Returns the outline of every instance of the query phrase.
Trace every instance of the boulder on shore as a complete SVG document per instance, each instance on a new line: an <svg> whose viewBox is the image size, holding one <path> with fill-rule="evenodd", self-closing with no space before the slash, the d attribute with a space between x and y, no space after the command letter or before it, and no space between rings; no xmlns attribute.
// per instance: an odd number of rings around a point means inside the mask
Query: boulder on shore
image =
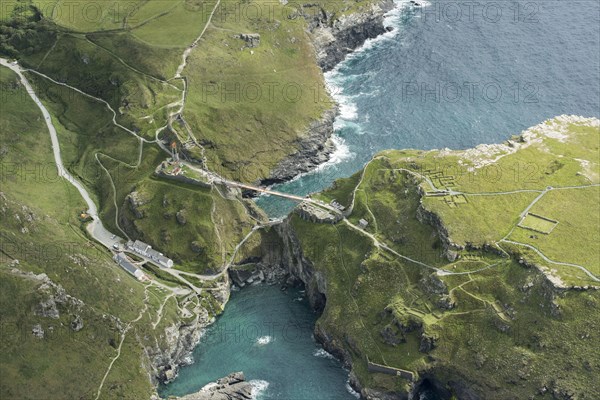
<svg viewBox="0 0 600 400"><path fill-rule="evenodd" d="M243 372L236 372L227 376L205 386L197 392L178 398L182 400L248 400L252 398L252 385L248 382L246 380Z"/></svg>

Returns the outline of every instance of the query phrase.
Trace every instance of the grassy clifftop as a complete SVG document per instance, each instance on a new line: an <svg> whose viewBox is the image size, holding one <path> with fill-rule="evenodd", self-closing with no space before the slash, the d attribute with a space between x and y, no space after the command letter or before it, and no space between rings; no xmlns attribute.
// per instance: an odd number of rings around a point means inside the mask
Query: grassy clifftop
<svg viewBox="0 0 600 400"><path fill-rule="evenodd" d="M18 59L19 63L30 70L27 74L37 93L55 118L65 165L94 195L103 221L112 232L145 240L176 260L189 271L215 270L222 267L251 225L245 211L238 202L231 203L215 190L209 191L153 178L154 168L167 157L157 143L177 141L181 152L223 176L250 183L267 178L281 161L301 148L300 142L331 105L307 30L308 23L326 11L330 17L366 10L373 1L357 3L353 1L319 2L306 8L267 1L114 1L106 2L84 1L74 4L51 0L45 1L17 0L3 3L0 21L0 54ZM180 212L195 215L185 224L177 223L176 216ZM131 206L131 199L139 195L143 204ZM310 143L322 145L320 138Z"/></svg>
<svg viewBox="0 0 600 400"><path fill-rule="evenodd" d="M116 112L116 120L150 140L154 139L156 132L167 124L170 114L182 114L188 123L186 127L173 124L160 131L160 136L178 134L180 142L188 144L189 155L198 159L205 157L209 167L225 176L248 182L267 178L281 161L301 149L300 141L307 138L309 131L333 105L325 88L322 74L317 65L308 26L317 22L330 23L348 14L365 11L378 0L355 1L343 0L314 2L303 6L271 0L239 1L166 0L140 1L119 0L102 2L87 0L75 3L52 0L13 0L3 3L0 18L0 55L17 58L25 66L109 103ZM194 47L184 67L183 52L194 43ZM45 86L50 82L44 78L39 84Z"/></svg>
<svg viewBox="0 0 600 400"><path fill-rule="evenodd" d="M366 360L419 373L421 377L434 376L460 398L470 393L486 399L527 398L553 399L594 398L600 395L593 381L600 371L600 355L593 344L599 339L600 290L566 290L562 287L598 287L600 251L597 246L598 226L598 121L574 117L560 117L530 129L504 146L485 146L461 152L441 151L388 151L378 154L362 173L341 182L319 196L327 200L335 200L353 209L347 219L335 225L314 224L294 215L291 222L307 257L325 278L326 308L317 325L330 335L332 345L343 350L353 362L353 369L363 386L384 391L407 391L409 382L398 377L367 371ZM369 222L365 229L358 228L360 218Z"/></svg>
<svg viewBox="0 0 600 400"><path fill-rule="evenodd" d="M19 399L60 398L95 398L106 375L99 398L137 399L150 396L153 390L149 377L149 362L141 345L165 344L164 329L174 323L178 317L175 299L159 288L139 284L111 260L111 254L91 241L84 233L77 215L86 207L78 192L68 183L57 176L51 149L50 138L41 113L19 84L15 74L4 68L0 68L3 98L0 119L0 134L2 145L0 149L1 184L0 203L0 306L1 320L0 367L1 371L0 390L3 397Z"/></svg>

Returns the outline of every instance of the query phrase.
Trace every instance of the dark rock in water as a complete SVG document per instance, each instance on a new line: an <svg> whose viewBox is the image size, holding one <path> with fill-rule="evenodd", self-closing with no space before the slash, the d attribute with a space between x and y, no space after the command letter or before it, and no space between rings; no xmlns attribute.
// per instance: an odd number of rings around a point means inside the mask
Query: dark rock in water
<svg viewBox="0 0 600 400"><path fill-rule="evenodd" d="M248 382L246 380L243 372L237 372L229 375L205 386L197 392L180 398L178 399L185 400L248 400L252 398L252 385Z"/></svg>
<svg viewBox="0 0 600 400"><path fill-rule="evenodd" d="M252 271L233 268L229 270L229 274L235 284L240 287L244 287L245 286L245 282L252 276Z"/></svg>
<svg viewBox="0 0 600 400"><path fill-rule="evenodd" d="M289 275L285 282L285 286L288 287L296 287L301 285L302 283L300 280L295 277L291 275Z"/></svg>

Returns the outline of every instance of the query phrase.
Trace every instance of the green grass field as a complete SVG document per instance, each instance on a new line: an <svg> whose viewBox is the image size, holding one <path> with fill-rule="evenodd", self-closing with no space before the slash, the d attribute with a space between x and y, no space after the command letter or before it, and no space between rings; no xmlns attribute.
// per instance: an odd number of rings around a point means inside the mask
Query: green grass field
<svg viewBox="0 0 600 400"><path fill-rule="evenodd" d="M579 123L560 122L552 120L544 124L568 136L561 141L538 132L539 128L529 129L539 137L538 142L503 156L497 162L475 168L479 156L472 151L456 151L441 157L435 152L382 152L369 169L379 168L383 180L394 181L393 175L406 178L410 175L426 194L422 200L422 206L441 220L448 240L460 246L497 246L504 238L533 246L554 261L581 265L597 275L600 267L600 248L596 245L600 223L596 210L598 202L598 186L600 167L598 163L598 140L600 133L597 126ZM572 267L542 261L542 264L557 271L569 284L590 284L589 277L574 272ZM460 195L431 195L436 190L452 190ZM521 223L521 215L534 201L528 216ZM538 215L560 222L558 224L533 216ZM535 232L526 228L527 226L542 232ZM368 214L363 212L361 216L368 219ZM390 197L384 204L392 204Z"/></svg>
<svg viewBox="0 0 600 400"><path fill-rule="evenodd" d="M520 227L527 228L541 233L548 234L552 232L556 225L557 225L558 221L550 220L546 218L539 216L535 214L528 213L519 224Z"/></svg>
<svg viewBox="0 0 600 400"><path fill-rule="evenodd" d="M406 380L366 371L366 356L371 361L424 374L432 374L443 382L462 382L487 399L524 398L536 397L540 387L545 386L551 391L581 398L600 395L592 382L600 355L595 349L591 353L587 338L598 338L600 295L598 291L556 290L539 269L522 266L515 260L521 257L555 271L569 286L594 284L589 277L576 268L547 263L533 252L505 242L499 244L516 259L505 257L492 245L508 235L507 239L533 245L553 260L585 264L592 273L598 274L598 186L548 191L530 208L529 213L560 221L548 235L517 227L520 215L547 186L596 184L587 177L597 165L591 151L578 148L597 134L596 128L571 127L569 140L561 146L544 142L500 159L498 168L512 173L491 177L492 166L486 167L488 172L473 172L460 165L456 156L440 157L434 152L406 151L384 151L367 166L363 181L356 192L355 207L348 219L356 224L361 217L369 221L367 231L402 255L448 272L438 275L429 268L375 247L370 238L342 223L332 225L310 223L294 215L290 221L306 256L325 279L326 308L316 325L331 335L333 344L347 352L353 363L353 370L364 386L385 391L406 390ZM350 180L343 180L317 196L326 200L337 199L344 204L352 190L350 183L358 184L357 174ZM479 245L458 251L454 262L447 261L439 233L443 228L451 241ZM527 160L540 159L538 175L525 174L524 181L516 180L513 168L523 162L521 155ZM444 187L467 193L465 202L448 203L459 195L425 196L433 189L422 179L427 174L438 190ZM432 220L417 213L422 207L438 215L444 226L431 225ZM569 157L587 155L590 164L584 177L581 162ZM546 220L527 218L526 222L544 230L551 227L540 224ZM522 190L540 190L497 195L490 192ZM434 340L434 349L423 348L423 340ZM551 145L553 154L543 154ZM410 174L400 168L418 173Z"/></svg>
<svg viewBox="0 0 600 400"><path fill-rule="evenodd" d="M600 274L600 233L598 229L600 225L600 216L596 209L600 203L600 186L591 188L555 191L548 193L532 208L531 212L559 221L550 234L546 235L540 234L533 234L529 231L524 229L516 229L510 237L511 240L529 244L537 248L552 260L583 265L596 275Z"/></svg>
<svg viewBox="0 0 600 400"><path fill-rule="evenodd" d="M16 75L4 68L0 68L0 79L3 89L2 110L0 121L2 180L0 240L2 251L0 261L0 309L3 333L0 345L0 372L5 378L0 381L0 393L3 398L33 399L46 398L94 398L110 362L117 354L117 347L121 337L122 324L135 319L143 305L144 287L111 261L109 252L91 242L80 228L78 214L86 206L79 194L70 184L56 176L49 135L40 111L16 82ZM149 397L153 389L140 362L143 356L140 339L147 345L161 339L158 332L173 321L174 312L168 304L158 331L151 330L149 320L156 309L150 306L148 314L137 323L125 338L121 354L108 376L100 399ZM36 315L33 311L48 295L41 282L22 274L17 270L39 274L44 273L54 282L61 285L66 294L84 302L80 305L71 302L58 303L59 318L55 319ZM70 329L75 314L82 318L84 326L78 333ZM38 323L44 331L44 339L38 339L32 333L32 327Z"/></svg>
<svg viewBox="0 0 600 400"><path fill-rule="evenodd" d="M299 139L305 136L310 125L317 122L332 105L324 85L322 74L314 61L314 52L304 18L287 18L297 12L297 5L260 0L249 4L244 1L223 1L215 11L211 25L206 25L216 3L212 1L188 0L166 1L116 1L96 2L88 0L72 4L63 0L47 0L35 9L37 3L23 2L26 12L14 13L15 3L6 5L7 15L23 19L17 30L11 27L6 35L6 48L0 46L0 52L19 58L22 64L107 101L118 112L117 121L153 140L157 129L165 125L167 114L181 95L182 81L172 79L182 59L183 50L190 45L206 27L205 35L190 55L188 64L183 73L190 85L184 114L193 134L204 147L209 167L226 176L249 182L265 179L281 160L297 151ZM371 2L344 1L318 3L336 17L366 8ZM244 41L234 37L240 34L260 34L260 46L248 49ZM305 12L309 15L318 11L317 7L307 6ZM190 149L192 156L198 156L200 149ZM187 140L187 133L180 131L182 141Z"/></svg>

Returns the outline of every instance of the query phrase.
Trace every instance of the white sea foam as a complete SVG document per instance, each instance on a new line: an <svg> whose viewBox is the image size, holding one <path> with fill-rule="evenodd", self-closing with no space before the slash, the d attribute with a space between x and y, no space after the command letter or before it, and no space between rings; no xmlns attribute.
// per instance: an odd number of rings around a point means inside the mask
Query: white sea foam
<svg viewBox="0 0 600 400"><path fill-rule="evenodd" d="M346 143L344 139L334 133L331 138L335 148L334 152L330 156L329 160L322 164L317 167L316 170L317 172L322 170L328 167L342 162L354 156L355 154L351 152L349 147Z"/></svg>
<svg viewBox="0 0 600 400"><path fill-rule="evenodd" d="M193 364L195 360L194 359L192 354L191 353L182 358L181 363L184 365L189 365Z"/></svg>
<svg viewBox="0 0 600 400"><path fill-rule="evenodd" d="M257 338L256 343L258 345L266 345L272 342L273 338L270 336L264 336Z"/></svg>
<svg viewBox="0 0 600 400"><path fill-rule="evenodd" d="M261 396L267 389L269 385L269 382L262 380L252 380L248 382L251 384L252 388L252 392L251 392L253 400L259 400Z"/></svg>
<svg viewBox="0 0 600 400"><path fill-rule="evenodd" d="M402 13L411 3L407 0L397 0L394 9L387 13L384 18L384 26L394 29L375 38L366 40L362 46L356 49L346 57L346 61L340 63L330 71L325 74L326 82L329 91L339 107L339 114L334 124L334 129L339 130L346 127L351 127L355 128L356 133L362 133L359 125L352 122L358 119L358 109L355 98L365 96L372 96L374 93L362 93L352 96L344 93L343 88L343 75L340 71L348 60L361 56L362 53L372 48L381 42L391 39L397 35L400 26ZM351 79L357 79L354 75ZM425 6L424 2L420 3Z"/></svg>
<svg viewBox="0 0 600 400"><path fill-rule="evenodd" d="M335 358L334 357L334 356L323 349L321 348L319 348L314 351L313 355L317 357L331 359Z"/></svg>
<svg viewBox="0 0 600 400"><path fill-rule="evenodd" d="M405 10L410 7L414 7L409 0L395 0L395 7L384 15L383 25L387 28L393 28L391 30L371 39L367 39L363 45L352 52L348 56L349 59L355 57L361 53L372 48L381 42L391 39L398 35L401 22L402 15ZM421 7L426 7L432 4L425 1L420 1Z"/></svg>
<svg viewBox="0 0 600 400"><path fill-rule="evenodd" d="M346 388L349 393L356 398L359 399L361 395L360 394L360 393L354 390L350 384L348 380L346 383Z"/></svg>
<svg viewBox="0 0 600 400"><path fill-rule="evenodd" d="M350 100L349 101L350 97L343 96L339 96L339 98L349 99L348 100L340 103L340 112L339 117L345 120L350 121L356 120L358 116L358 108L356 104Z"/></svg>
<svg viewBox="0 0 600 400"><path fill-rule="evenodd" d="M346 143L344 139L335 134L331 136L332 143L333 142L335 149L330 155L327 161L319 165L314 169L310 171L303 173L297 175L288 182L293 182L301 179L307 176L317 174L315 173L320 173L324 170L330 167L340 163L355 156L356 154L350 151L350 149ZM261 194L261 196L269 196L271 195L265 194ZM267 188L270 189L273 185Z"/></svg>
<svg viewBox="0 0 600 400"><path fill-rule="evenodd" d="M358 109L353 96L345 95L339 81L339 72L335 69L325 74L328 89L334 99L338 105L339 109L339 114L336 119L334 126L334 129L339 129L340 121L353 121L357 119L358 115Z"/></svg>

